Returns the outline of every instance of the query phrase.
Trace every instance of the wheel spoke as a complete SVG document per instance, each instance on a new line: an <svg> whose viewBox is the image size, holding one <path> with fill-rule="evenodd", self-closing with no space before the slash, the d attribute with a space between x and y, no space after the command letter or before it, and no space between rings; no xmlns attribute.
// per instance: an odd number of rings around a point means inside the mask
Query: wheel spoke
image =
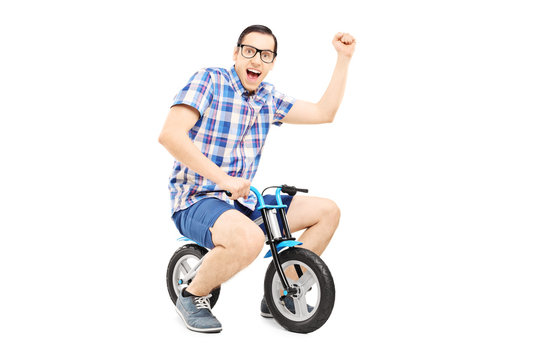
<svg viewBox="0 0 540 360"><path fill-rule="evenodd" d="M302 275L302 277L298 279L297 284L303 289L307 290L313 286L316 282L316 279L311 272L307 272Z"/></svg>
<svg viewBox="0 0 540 360"><path fill-rule="evenodd" d="M293 298L293 299L295 310L296 315L301 317L303 318L308 316L309 314L308 310L305 296L301 296L300 298Z"/></svg>
<svg viewBox="0 0 540 360"><path fill-rule="evenodd" d="M181 273L183 270L184 275L189 273L189 272L191 269L191 267L187 261L187 260L180 263Z"/></svg>

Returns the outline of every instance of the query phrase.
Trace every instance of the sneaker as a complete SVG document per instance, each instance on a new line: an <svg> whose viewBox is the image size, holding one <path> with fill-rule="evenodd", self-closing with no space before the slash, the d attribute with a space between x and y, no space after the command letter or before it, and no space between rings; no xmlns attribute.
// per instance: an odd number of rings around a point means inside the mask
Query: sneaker
<svg viewBox="0 0 540 360"><path fill-rule="evenodd" d="M221 332L222 328L222 324L211 314L209 299L211 295L199 297L195 296L191 296L185 297L181 294L180 294L176 303L176 310L186 325L188 329L198 332L211 333Z"/></svg>
<svg viewBox="0 0 540 360"><path fill-rule="evenodd" d="M271 314L265 299L264 296L261 302L261 316L262 316L266 318L273 318L273 315ZM295 314L295 311L294 302L291 297L286 297L284 300L285 305L287 308L291 313ZM309 312L311 313L313 311L314 307L310 305L307 305L308 311Z"/></svg>
<svg viewBox="0 0 540 360"><path fill-rule="evenodd" d="M273 315L271 314L267 304L264 297L263 298L261 302L261 316L267 318L273 318Z"/></svg>

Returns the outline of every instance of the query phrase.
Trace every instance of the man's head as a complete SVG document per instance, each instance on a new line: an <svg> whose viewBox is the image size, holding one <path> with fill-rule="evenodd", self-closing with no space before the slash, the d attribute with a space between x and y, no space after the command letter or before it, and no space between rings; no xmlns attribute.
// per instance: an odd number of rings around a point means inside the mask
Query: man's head
<svg viewBox="0 0 540 360"><path fill-rule="evenodd" d="M273 67L275 58L277 54L277 40L271 30L265 26L261 25L248 26L241 34L236 47L234 51L233 58L235 62L235 69L245 89L251 92L255 91Z"/></svg>

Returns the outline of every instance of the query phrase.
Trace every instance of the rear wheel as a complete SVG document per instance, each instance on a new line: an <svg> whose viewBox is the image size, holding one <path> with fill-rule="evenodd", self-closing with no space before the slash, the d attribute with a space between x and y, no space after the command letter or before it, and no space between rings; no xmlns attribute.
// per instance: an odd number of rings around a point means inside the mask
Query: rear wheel
<svg viewBox="0 0 540 360"><path fill-rule="evenodd" d="M168 291L171 299L175 305L181 290L185 285L189 285L190 281L185 284L181 281L209 250L195 244L188 244L181 247L174 253L169 262L167 270L166 279ZM220 287L218 287L211 292L210 303L211 307L214 307L219 297L220 291Z"/></svg>

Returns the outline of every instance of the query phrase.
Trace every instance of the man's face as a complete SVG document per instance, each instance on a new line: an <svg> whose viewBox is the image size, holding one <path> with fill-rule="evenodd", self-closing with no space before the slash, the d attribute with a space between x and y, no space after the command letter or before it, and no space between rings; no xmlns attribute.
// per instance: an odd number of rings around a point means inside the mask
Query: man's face
<svg viewBox="0 0 540 360"><path fill-rule="evenodd" d="M261 60L261 52L257 53L253 58L245 58L241 53L240 47L236 47L233 55L233 59L235 62L235 69L245 89L251 92L255 91L273 67L275 63L266 63ZM253 32L245 36L241 45L247 45L262 50L274 50L274 40L271 35Z"/></svg>

